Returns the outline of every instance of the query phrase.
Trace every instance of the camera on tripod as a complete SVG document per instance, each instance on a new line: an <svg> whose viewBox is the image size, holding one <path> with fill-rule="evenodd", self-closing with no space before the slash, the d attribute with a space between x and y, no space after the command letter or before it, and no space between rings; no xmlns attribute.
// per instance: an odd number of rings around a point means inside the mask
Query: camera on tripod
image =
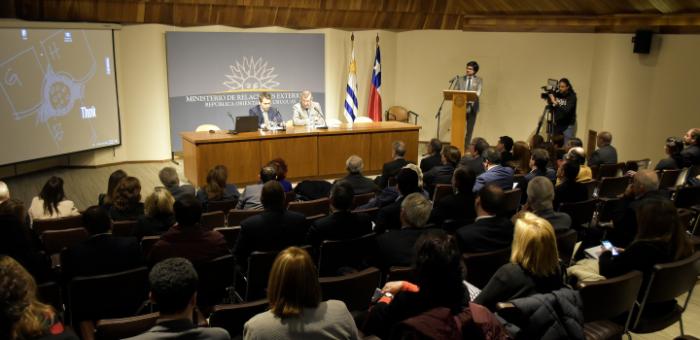
<svg viewBox="0 0 700 340"><path fill-rule="evenodd" d="M541 91L540 97L544 100L549 101L549 94L554 95L558 87L558 80L549 78L547 81L547 85L541 87Z"/></svg>

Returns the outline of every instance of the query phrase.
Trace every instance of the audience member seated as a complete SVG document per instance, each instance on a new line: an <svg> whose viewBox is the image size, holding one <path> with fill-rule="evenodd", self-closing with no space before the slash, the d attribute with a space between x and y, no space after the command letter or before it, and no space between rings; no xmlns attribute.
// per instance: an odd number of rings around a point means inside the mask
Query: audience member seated
<svg viewBox="0 0 700 340"><path fill-rule="evenodd" d="M371 309L362 330L365 334L378 336L383 339L389 339L392 331L400 322L440 308L447 310L446 319L431 318L428 322L432 329L445 331L451 329L461 334L454 337L461 339L506 339L507 334L493 314L482 306L470 302L468 290L463 282L466 271L454 238L443 231L431 231L422 235L416 242L417 255L414 262L415 284L407 281L397 281L387 282L382 290L382 295ZM466 320L464 324L455 325L454 320ZM466 313L470 317L460 318Z"/></svg>
<svg viewBox="0 0 700 340"><path fill-rule="evenodd" d="M577 182L587 182L593 180L591 168L585 165L586 158L585 157L585 153L582 147L572 147L565 156L564 162L572 162L579 165L580 169L576 179ZM558 170L557 177L557 186L561 183L563 177L563 173L561 165Z"/></svg>
<svg viewBox="0 0 700 340"><path fill-rule="evenodd" d="M308 224L304 215L299 213L286 210L284 205L285 199L285 193L279 182L270 180L263 185L261 195L261 201L264 209L263 213L247 218L241 222L241 231L234 248L234 252L238 264L245 268L248 256L254 251L266 251L281 250L286 247L303 245L308 229Z"/></svg>
<svg viewBox="0 0 700 340"><path fill-rule="evenodd" d="M144 215L144 205L141 201L141 188L140 181L135 177L126 177L122 179L114 190L112 200L112 204L109 210L109 215L111 219L115 221L130 220L138 220L138 218Z"/></svg>
<svg viewBox="0 0 700 340"><path fill-rule="evenodd" d="M683 140L686 147L681 151L681 155L683 159L683 167L688 167L700 164L700 128L692 128L685 133Z"/></svg>
<svg viewBox="0 0 700 340"><path fill-rule="evenodd" d="M374 179L378 186L383 189L387 186L390 178L395 177L402 168L410 162L405 160L406 147L404 141L394 141L392 144L392 160L383 164L382 171L381 175Z"/></svg>
<svg viewBox="0 0 700 340"><path fill-rule="evenodd" d="M614 228L608 232L608 239L614 244L619 247L625 248L634 240L637 233L637 223L636 214L642 204L650 200L668 200L666 195L658 191L659 183L657 173L652 170L640 170L634 175L633 180L626 190L623 196L620 209L614 213L613 220Z"/></svg>
<svg viewBox="0 0 700 340"><path fill-rule="evenodd" d="M524 209L532 212L538 216L548 221L551 225L557 234L570 229L572 223L571 218L567 213L557 212L553 211L554 189L551 181L543 177L537 177L528 183L527 192L527 202Z"/></svg>
<svg viewBox="0 0 700 340"><path fill-rule="evenodd" d="M160 181L170 193L175 200L179 200L182 196L187 195L195 195L195 188L191 185L180 185L180 181L179 177L175 168L171 167L165 167L159 171L159 177Z"/></svg>
<svg viewBox="0 0 700 340"><path fill-rule="evenodd" d="M359 339L358 329L352 316L343 302L338 300L321 301L321 290L315 266L310 256L305 250L295 247L290 247L280 253L273 264L270 272L267 293L270 309L253 317L244 326L243 339Z"/></svg>
<svg viewBox="0 0 700 340"><path fill-rule="evenodd" d="M442 142L438 139L434 138L429 141L427 153L421 160L420 163L421 172L425 173L429 171L434 167L442 164L441 149L442 151L443 146Z"/></svg>
<svg viewBox="0 0 700 340"><path fill-rule="evenodd" d="M558 209L561 203L571 203L584 201L588 199L588 190L585 184L577 182L576 179L580 171L580 167L578 163L572 161L570 162L565 162L562 166L561 172L563 175L561 182L555 187L555 191L553 207Z"/></svg>
<svg viewBox="0 0 700 340"><path fill-rule="evenodd" d="M581 140L575 137L569 139L569 141L565 141L565 136L562 134L558 134L558 133L552 135L551 141L555 149L568 149L572 147L573 146L582 146ZM572 139L576 139L574 142L570 143L569 142ZM577 142L581 144L581 145L576 145Z"/></svg>
<svg viewBox="0 0 700 340"><path fill-rule="evenodd" d="M197 290L199 278L194 267L187 259L176 257L162 261L154 266L149 275L150 300L158 306L160 314L155 326L143 334L128 339L131 340L182 339L196 339L229 340L230 336L226 330L216 327L197 327L192 319L196 305Z"/></svg>
<svg viewBox="0 0 700 340"><path fill-rule="evenodd" d="M376 239L378 252L376 258L379 267L383 269L387 269L392 266L410 266L415 254L415 244L418 237L426 231L426 224L430 216L432 207L429 200L419 193L411 193L402 200L400 213L401 229L397 230L391 230L385 233L378 235Z"/></svg>
<svg viewBox="0 0 700 340"><path fill-rule="evenodd" d="M79 338L62 324L59 314L50 306L39 302L37 298L37 285L33 277L16 261L9 256L0 255L0 339L11 339L78 340Z"/></svg>
<svg viewBox="0 0 700 340"><path fill-rule="evenodd" d="M553 168L547 167L550 162L550 156L546 149L538 148L533 150L529 161L529 165L532 170L524 176L525 180L528 182L534 178L538 176L543 176L547 178L553 182L556 180L556 172Z"/></svg>
<svg viewBox="0 0 700 340"><path fill-rule="evenodd" d="M530 150L534 150L540 148L545 149L545 141L543 136L539 134L534 134L531 138L529 142L529 146Z"/></svg>
<svg viewBox="0 0 700 340"><path fill-rule="evenodd" d="M5 182L1 181L0 182L0 205L4 203L6 201L10 199L10 193L9 188Z"/></svg>
<svg viewBox="0 0 700 340"><path fill-rule="evenodd" d="M107 193L100 193L98 197L98 205L104 209L108 211L112 204L112 199L114 196L114 191L119 183L122 179L127 177L127 173L120 169L118 169L111 173L108 182Z"/></svg>
<svg viewBox="0 0 700 340"><path fill-rule="evenodd" d="M356 155L351 155L346 161L346 169L348 174L344 177L335 181L334 185L341 181L350 185L356 195L369 193L378 191L378 186L370 179L364 176L362 173L364 166L362 158Z"/></svg>
<svg viewBox="0 0 700 340"><path fill-rule="evenodd" d="M503 265L497 271L474 301L479 304L485 306L493 311L497 303L538 294L548 293L564 287L563 276L559 267L557 246L555 233L548 221L528 212L524 212L516 215L515 228L510 263Z"/></svg>
<svg viewBox="0 0 700 340"><path fill-rule="evenodd" d="M77 276L88 276L119 272L141 266L145 264L138 241L132 237L121 237L113 236L110 232L111 222L106 212L98 206L92 206L85 211L82 217L84 226L90 235L88 239L79 244L69 247L61 253L61 262L62 272L67 279Z"/></svg>
<svg viewBox="0 0 700 340"><path fill-rule="evenodd" d="M500 153L501 159L502 164L507 165L513 158L512 150L514 143L512 138L508 136L500 136L497 144L495 148Z"/></svg>
<svg viewBox="0 0 700 340"><path fill-rule="evenodd" d="M406 196L412 193L421 193L422 191L419 185L419 175L412 169L402 168L396 177L396 179L399 195L393 202L381 208L377 214L375 230L378 233L382 233L389 229L400 229L402 225L400 217L401 211L401 205Z"/></svg>
<svg viewBox="0 0 700 340"><path fill-rule="evenodd" d="M276 179L276 172L274 167L266 166L261 169L259 175L260 182L256 184L246 186L241 197L240 198L238 204L237 209L252 210L263 210L263 205L261 201L261 195L264 185L268 182Z"/></svg>
<svg viewBox="0 0 700 340"><path fill-rule="evenodd" d="M63 182L62 178L53 175L45 184L38 196L34 197L28 210L29 216L34 220L51 219L69 216L80 215L73 201L66 199L63 187Z"/></svg>
<svg viewBox="0 0 700 340"><path fill-rule="evenodd" d="M277 181L279 181L283 188L285 192L292 192L292 183L286 179L286 176L288 171L288 167L285 161L281 158L276 158L268 162L267 166L271 166L275 168L276 176Z"/></svg>
<svg viewBox="0 0 700 340"><path fill-rule="evenodd" d="M453 193L443 197L438 201L434 203L434 207L431 216L430 221L439 226L444 222L450 220L454 223L461 225L471 223L477 215L474 209L474 196L472 189L475 182L475 174L468 168L460 166L454 171L452 179Z"/></svg>
<svg viewBox="0 0 700 340"><path fill-rule="evenodd" d="M147 197L145 201L145 215L138 218L138 225L134 235L139 239L145 236L161 235L176 223L173 207L175 199L167 188L157 187L152 194ZM185 195L192 196L192 194L184 194L179 197L184 197Z"/></svg>
<svg viewBox="0 0 700 340"><path fill-rule="evenodd" d="M441 154L441 165L435 166L429 171L423 174L423 178L426 189L430 197L433 197L433 195L436 184L451 184L452 176L461 157L460 151L455 146L447 145L443 147Z"/></svg>
<svg viewBox="0 0 700 340"><path fill-rule="evenodd" d="M196 196L206 211L206 209L209 201L227 201L237 199L239 198L239 193L235 184L227 183L228 173L227 168L222 165L217 165L208 172L206 179L206 185L198 190Z"/></svg>
<svg viewBox="0 0 700 340"><path fill-rule="evenodd" d="M599 166L602 164L616 164L618 161L617 152L615 148L611 145L612 139L612 134L606 131L602 131L597 135L596 142L598 149L593 152L590 156L588 163L589 166Z"/></svg>
<svg viewBox="0 0 700 340"><path fill-rule="evenodd" d="M36 249L28 223L28 217L24 205L18 200L10 198L9 191L5 183L0 181L0 254L8 255L17 261L30 272L37 282L41 283L53 279L53 274L50 268L50 262L45 256Z"/></svg>
<svg viewBox="0 0 700 340"><path fill-rule="evenodd" d="M167 258L176 257L183 257L196 264L208 261L218 257L230 254L226 241L222 234L217 232L203 229L199 223L202 212L202 206L194 196L186 195L174 203L174 211L177 224L173 226L166 232L161 237L153 246L150 252L148 259L150 264L154 264Z"/></svg>
<svg viewBox="0 0 700 340"><path fill-rule="evenodd" d="M669 170L674 170L682 168L684 164L683 157L681 153L683 149L683 140L679 138L675 137L667 137L665 145L665 153L668 157L663 159L658 162L654 170L658 171Z"/></svg>
<svg viewBox="0 0 700 340"><path fill-rule="evenodd" d="M483 152L482 156L484 160L483 166L486 171L477 177L473 188L473 192L479 192L486 184L494 184L505 190L511 190L513 186L514 172L512 168L501 165L501 155L494 147L489 147Z"/></svg>
<svg viewBox="0 0 700 340"><path fill-rule="evenodd" d="M686 258L693 253L693 248L680 221L676 208L670 201L660 200L647 200L641 204L637 212L638 230L634 240L623 252L622 248L617 256L613 256L610 251L603 251L599 259L599 266L600 274L608 278L619 276L633 270L641 271L644 275L644 282L641 287L646 287L654 265L676 261ZM660 314L671 311L676 304L675 299L646 306L645 310ZM640 298L645 293L643 288L640 292Z"/></svg>
<svg viewBox="0 0 700 340"><path fill-rule="evenodd" d="M580 138L576 137L573 137L567 141L566 145L564 148L567 152L571 149L575 147L583 147L583 142Z"/></svg>
<svg viewBox="0 0 700 340"><path fill-rule="evenodd" d="M475 204L477 217L473 224L463 226L456 231L456 236L461 250L465 253L475 253L493 251L509 247L512 242L513 234L513 223L509 219L498 214L502 211L504 203L504 193L502 189L494 185L487 185L479 191Z"/></svg>
<svg viewBox="0 0 700 340"><path fill-rule="evenodd" d="M483 154L489 146L488 142L484 138L476 137L471 140L468 151L469 155L465 154L463 158L460 160L459 165L464 166L472 170L476 176L481 175L485 170L483 165L484 161Z"/></svg>
<svg viewBox="0 0 700 340"><path fill-rule="evenodd" d="M317 247L323 240L344 240L353 239L372 232L372 222L369 215L361 213L353 213L349 210L352 208L354 193L352 186L343 180L335 184L331 190L330 203L332 212L330 215L317 220L310 226L307 236L307 243Z"/></svg>
<svg viewBox="0 0 700 340"><path fill-rule="evenodd" d="M531 153L528 144L523 141L518 141L513 144L512 158L506 165L514 168L516 174L523 175L530 173L530 163Z"/></svg>

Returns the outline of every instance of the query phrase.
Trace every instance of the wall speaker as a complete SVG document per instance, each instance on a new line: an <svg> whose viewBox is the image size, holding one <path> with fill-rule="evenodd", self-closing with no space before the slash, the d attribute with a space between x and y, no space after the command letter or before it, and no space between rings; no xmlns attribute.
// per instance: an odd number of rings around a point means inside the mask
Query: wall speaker
<svg viewBox="0 0 700 340"><path fill-rule="evenodd" d="M637 30L634 37L633 37L632 41L634 45L633 52L639 54L646 54L650 53L651 45L652 38L653 32L648 30Z"/></svg>

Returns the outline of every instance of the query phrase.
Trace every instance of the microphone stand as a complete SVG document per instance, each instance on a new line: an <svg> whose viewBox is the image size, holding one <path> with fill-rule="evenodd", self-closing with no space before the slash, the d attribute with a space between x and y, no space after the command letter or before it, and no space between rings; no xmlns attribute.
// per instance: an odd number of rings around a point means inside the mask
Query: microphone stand
<svg viewBox="0 0 700 340"><path fill-rule="evenodd" d="M441 120L441 111L443 107L445 100L444 96L443 99L435 116L437 120L436 137L439 141L440 120ZM448 90L452 90L453 87L455 82L458 78L460 76L456 75L450 82L450 87L449 85Z"/></svg>

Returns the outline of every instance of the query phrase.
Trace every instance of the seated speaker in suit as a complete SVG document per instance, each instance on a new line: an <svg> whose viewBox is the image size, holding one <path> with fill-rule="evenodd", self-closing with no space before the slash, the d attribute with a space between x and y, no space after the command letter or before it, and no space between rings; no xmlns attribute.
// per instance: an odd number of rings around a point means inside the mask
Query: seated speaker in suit
<svg viewBox="0 0 700 340"><path fill-rule="evenodd" d="M485 170L483 166L484 160L482 156L483 152L489 147L488 143L484 138L478 137L473 138L464 155L460 161L458 165L466 167L470 169L474 172L475 176L482 174Z"/></svg>
<svg viewBox="0 0 700 340"><path fill-rule="evenodd" d="M419 178L417 172L409 168L405 168L400 170L396 178L399 194L395 201L381 208L377 214L375 230L378 234L390 229L400 229L402 225L400 218L402 200L411 193L420 193L422 192L419 186Z"/></svg>
<svg viewBox="0 0 700 340"><path fill-rule="evenodd" d="M62 272L68 279L77 276L88 276L119 272L145 265L139 244L136 238L130 237L120 237L114 236L110 233L111 221L106 211L97 206L91 206L82 215L84 226L90 235L88 239L79 244L68 248L62 252L61 257Z"/></svg>
<svg viewBox="0 0 700 340"><path fill-rule="evenodd" d="M343 180L334 185L331 191L330 199L332 214L315 221L310 227L307 234L307 243L318 247L323 240L345 240L357 238L372 232L372 222L369 215L362 213L352 213L350 210L352 206L354 193L352 186Z"/></svg>
<svg viewBox="0 0 700 340"><path fill-rule="evenodd" d="M605 131L598 133L596 140L597 145L598 149L594 151L591 155L588 160L588 166L598 166L602 164L616 164L618 161L617 152L615 148L611 145L612 139L612 133Z"/></svg>
<svg viewBox="0 0 700 340"><path fill-rule="evenodd" d="M561 212L556 212L553 210L554 188L551 181L541 176L533 178L528 184L527 191L527 202L523 209L533 212L538 216L548 221L552 226L556 233L560 233L567 230L571 227L571 219L568 214Z"/></svg>
<svg viewBox="0 0 700 340"><path fill-rule="evenodd" d="M362 158L356 155L351 155L346 161L346 169L348 173L346 176L334 182L334 185L342 181L350 185L352 188L355 195L377 192L379 189L377 185L370 179L364 176L362 173L364 167L364 163Z"/></svg>
<svg viewBox="0 0 700 340"><path fill-rule="evenodd" d="M254 251L266 251L281 250L287 247L303 245L308 231L308 224L304 215L299 213L286 210L284 205L285 199L285 192L278 181L268 181L262 186L261 201L264 209L263 213L247 218L241 222L241 231L234 247L234 253L238 264L245 268L248 256Z"/></svg>
<svg viewBox="0 0 700 340"><path fill-rule="evenodd" d="M493 251L506 248L511 244L513 235L513 224L509 219L498 214L504 208L504 193L502 189L495 185L491 184L486 186L480 190L475 200L475 208L477 216L474 223L460 227L456 232L457 239L461 250L465 253L473 253Z"/></svg>
<svg viewBox="0 0 700 340"><path fill-rule="evenodd" d="M450 226L459 226L473 222L476 215L474 201L474 196L472 189L475 182L475 174L468 168L460 166L454 171L452 179L453 193L442 198L438 201L434 202L434 206L430 220L437 225L442 225L443 229L448 227L442 222L450 221Z"/></svg>
<svg viewBox="0 0 700 340"><path fill-rule="evenodd" d="M428 147L428 153L424 155L420 162L420 167L422 172L425 173L432 169L434 167L442 164L441 156L442 146L443 148L442 142L438 139L434 138L429 141Z"/></svg>
<svg viewBox="0 0 700 340"><path fill-rule="evenodd" d="M276 171L274 167L270 166L266 166L261 169L259 175L260 182L256 184L246 186L238 202L237 209L250 210L259 210L263 209L263 205L261 202L261 194L263 189L263 185L268 182L276 179Z"/></svg>
<svg viewBox="0 0 700 340"><path fill-rule="evenodd" d="M382 171L381 175L374 179L377 184L378 184L381 189L387 187L390 178L396 176L399 171L409 162L405 160L406 147L404 141L394 141L392 144L392 160L383 164Z"/></svg>
<svg viewBox="0 0 700 340"><path fill-rule="evenodd" d="M493 147L488 147L482 154L484 161L484 166L485 172L477 176L475 184L473 188L473 192L479 192L486 184L494 184L505 190L511 190L513 185L514 175L514 169L506 166L501 166L501 154Z"/></svg>
<svg viewBox="0 0 700 340"><path fill-rule="evenodd" d="M307 125L312 126L326 126L325 116L322 111L320 104L317 102L313 101L313 97L311 91L305 90L300 93L300 102L293 105L293 124L297 126L303 126Z"/></svg>
<svg viewBox="0 0 700 340"><path fill-rule="evenodd" d="M434 167L429 171L423 174L423 179L424 185L431 198L433 196L436 184L451 184L453 174L461 156L459 149L451 145L445 145L441 152L441 165Z"/></svg>
<svg viewBox="0 0 700 340"><path fill-rule="evenodd" d="M262 127L267 129L276 127L280 127L284 126L284 122L282 116L279 111L275 108L271 106L272 102L270 93L266 92L262 92L259 96L259 105L256 106L249 109L249 116L254 116L258 118L258 125Z"/></svg>

